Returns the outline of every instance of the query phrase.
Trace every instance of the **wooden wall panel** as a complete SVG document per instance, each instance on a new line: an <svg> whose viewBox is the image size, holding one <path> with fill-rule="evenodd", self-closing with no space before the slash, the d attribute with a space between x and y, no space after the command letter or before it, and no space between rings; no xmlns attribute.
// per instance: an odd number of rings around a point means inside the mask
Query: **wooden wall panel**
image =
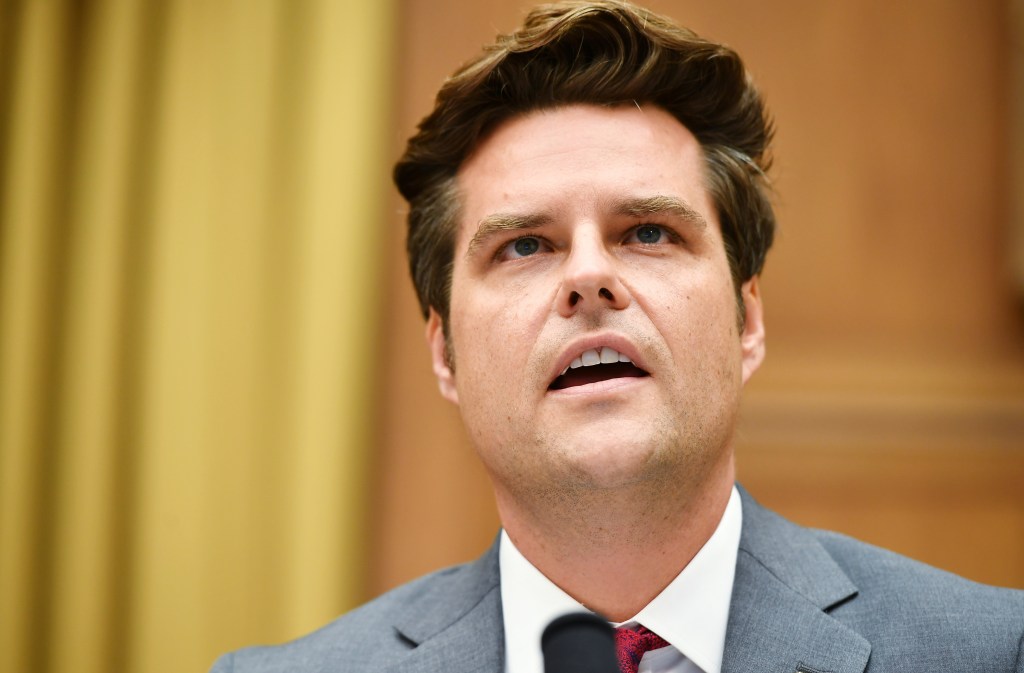
<svg viewBox="0 0 1024 673"><path fill-rule="evenodd" d="M1024 462L1021 455L1021 439L1024 435L1024 403L1011 397L958 396L943 392L893 393L775 391L748 394L739 431L738 465L740 481L766 505L805 525L837 530L983 582L1024 587Z"/></svg>
<svg viewBox="0 0 1024 673"><path fill-rule="evenodd" d="M823 3L806 0L718 0L656 0L647 5L710 37L729 43L743 55L766 96L778 126L775 172L781 230L762 283L767 307L768 359L748 389L737 443L741 479L765 503L800 522L847 532L977 579L1024 587L1024 315L1011 275L1009 212L1017 188L1007 171L1011 121L1009 106L1010 0ZM497 524L487 482L459 428L456 413L436 394L399 237L395 236L380 423L380 466L372 594L438 566L470 558L492 540ZM445 75L499 31L516 26L528 3L405 0L399 79L401 105L395 157Z"/></svg>
<svg viewBox="0 0 1024 673"><path fill-rule="evenodd" d="M1010 29L1011 33L1010 54L1011 73L1010 90L1010 118L1012 127L1010 167L1011 184L1018 186L1024 184L1024 0L1009 0L1011 6ZM1024 300L1024 189L1011 189L1011 220L1014 232L1011 242L1014 252L1014 276L1019 296Z"/></svg>

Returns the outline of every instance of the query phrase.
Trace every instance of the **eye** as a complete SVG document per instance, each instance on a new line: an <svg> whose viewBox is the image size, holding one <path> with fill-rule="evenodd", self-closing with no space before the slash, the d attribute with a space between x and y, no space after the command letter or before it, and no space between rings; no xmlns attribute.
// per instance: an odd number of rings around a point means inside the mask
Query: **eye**
<svg viewBox="0 0 1024 673"><path fill-rule="evenodd" d="M662 231L660 227L646 225L638 228L636 234L639 241L648 244L658 243L662 237Z"/></svg>
<svg viewBox="0 0 1024 673"><path fill-rule="evenodd" d="M524 238L519 238L513 242L513 250L520 256L527 256L533 254L539 250L539 241L535 238L528 237Z"/></svg>
<svg viewBox="0 0 1024 673"><path fill-rule="evenodd" d="M663 242L669 235L662 226L654 225L640 225L633 230L627 241L633 241L648 245L653 245Z"/></svg>
<svg viewBox="0 0 1024 673"><path fill-rule="evenodd" d="M541 239L531 236L526 236L515 239L504 246L499 253L499 257L507 259L515 259L530 256L540 251L542 244Z"/></svg>

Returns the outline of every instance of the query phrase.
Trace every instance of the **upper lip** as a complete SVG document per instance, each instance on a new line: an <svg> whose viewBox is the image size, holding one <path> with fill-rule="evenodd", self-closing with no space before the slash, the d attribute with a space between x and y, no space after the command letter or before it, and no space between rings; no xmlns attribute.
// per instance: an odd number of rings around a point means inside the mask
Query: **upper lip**
<svg viewBox="0 0 1024 673"><path fill-rule="evenodd" d="M550 374L549 385L565 371L576 357L580 356L584 351L595 349L599 351L603 347L608 347L628 357L636 367L648 372L648 370L635 345L625 336L613 333L602 333L577 338L569 342L563 349L554 364L553 370Z"/></svg>

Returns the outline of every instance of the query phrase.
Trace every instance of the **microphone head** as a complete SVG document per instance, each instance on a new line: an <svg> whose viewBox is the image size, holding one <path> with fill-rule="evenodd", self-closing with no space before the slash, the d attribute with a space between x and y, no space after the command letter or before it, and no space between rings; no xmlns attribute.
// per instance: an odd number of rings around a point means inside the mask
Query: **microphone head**
<svg viewBox="0 0 1024 673"><path fill-rule="evenodd" d="M591 613L580 612L566 614L555 619L545 628L541 640L545 673L621 673L616 659L614 632L612 626L603 618Z"/></svg>

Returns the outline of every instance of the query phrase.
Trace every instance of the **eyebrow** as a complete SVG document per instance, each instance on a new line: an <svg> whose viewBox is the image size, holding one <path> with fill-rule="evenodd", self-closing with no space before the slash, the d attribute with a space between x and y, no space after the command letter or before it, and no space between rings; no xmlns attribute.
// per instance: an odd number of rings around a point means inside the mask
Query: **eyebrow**
<svg viewBox="0 0 1024 673"><path fill-rule="evenodd" d="M658 195L654 196L630 199L618 203L615 209L616 214L634 217L642 217L660 214L670 214L685 220L706 230L708 223L704 216L685 202L675 197Z"/></svg>
<svg viewBox="0 0 1024 673"><path fill-rule="evenodd" d="M470 257L489 237L500 232L537 229L551 222L552 218L545 214L535 214L523 215L498 213L487 216L481 220L475 233L468 245L466 256Z"/></svg>

